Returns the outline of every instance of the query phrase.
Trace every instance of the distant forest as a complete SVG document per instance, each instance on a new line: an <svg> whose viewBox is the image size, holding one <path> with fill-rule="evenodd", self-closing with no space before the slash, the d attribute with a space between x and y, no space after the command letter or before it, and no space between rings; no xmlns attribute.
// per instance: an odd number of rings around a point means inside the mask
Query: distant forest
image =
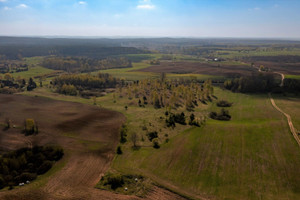
<svg viewBox="0 0 300 200"><path fill-rule="evenodd" d="M55 55L56 56L78 56L92 58L105 58L109 56L115 56L129 54L142 54L149 53L149 51L138 49L134 47L125 47L118 41L106 39L59 39L51 38L53 39L45 38L24 38L4 37L0 37L0 59L21 59L22 57L45 56Z"/></svg>
<svg viewBox="0 0 300 200"><path fill-rule="evenodd" d="M6 57L8 59L18 59L22 57L43 56L55 55L58 56L80 56L92 58L105 58L109 56L113 56L129 54L146 54L151 52L149 51L158 51L162 53L181 53L189 55L209 54L214 51L227 49L231 49L235 47L247 47L247 49L255 49L261 47L262 44L267 47L278 48L285 48L286 46L290 46L294 48L300 48L300 41L274 40L252 39L238 39L204 38L121 38L123 39L117 38L112 39L106 38L45 38L23 37L0 37L0 58Z"/></svg>
<svg viewBox="0 0 300 200"><path fill-rule="evenodd" d="M117 68L127 68L132 67L131 61L123 57L117 58L94 59L78 57L51 57L44 59L41 65L47 68L57 70L63 70L65 71L74 73L75 72L82 72L80 73L89 72L99 70Z"/></svg>

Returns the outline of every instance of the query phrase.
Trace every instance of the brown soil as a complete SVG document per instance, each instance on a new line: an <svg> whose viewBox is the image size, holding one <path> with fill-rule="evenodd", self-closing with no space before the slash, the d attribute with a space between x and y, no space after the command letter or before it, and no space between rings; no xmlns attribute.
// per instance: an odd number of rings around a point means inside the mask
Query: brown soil
<svg viewBox="0 0 300 200"><path fill-rule="evenodd" d="M41 185L38 181L34 181L30 184L24 187L14 189L10 191L0 191L0 199L9 200L30 199L49 199L53 200L78 199L140 199L133 196L128 196L116 194L94 188L95 184L99 181L101 176L107 171L114 156L114 153L119 140L119 129L125 118L122 114L93 106L83 105L83 104L59 101L55 101L47 98L39 97L29 97L18 95L6 95L0 94L0 122L2 123L7 118L11 119L11 124L17 126L4 131L0 126L0 143L1 151L13 150L25 146L31 147L33 145L57 144L63 147L65 151L65 155L61 162L66 162L65 166L59 171L47 179L46 183ZM40 130L39 134L34 136L25 136L21 134L23 123L25 118L32 118L37 122ZM161 188L154 187L153 191L148 195L147 199L181 199L178 195L172 193Z"/></svg>
<svg viewBox="0 0 300 200"><path fill-rule="evenodd" d="M269 68L273 71L279 72L284 74L295 75L300 75L300 63L284 63L272 62L261 61L257 62L254 62L256 66L264 65L264 66Z"/></svg>
<svg viewBox="0 0 300 200"><path fill-rule="evenodd" d="M207 63L189 62L161 62L160 65L156 65L152 66L139 70L139 71L148 72L152 72L159 73L163 72L168 73L178 73L183 74L187 73L202 74L213 75L228 76L245 75L249 75L253 72L255 72L255 70L249 66L245 65L226 65L219 63L211 64Z"/></svg>

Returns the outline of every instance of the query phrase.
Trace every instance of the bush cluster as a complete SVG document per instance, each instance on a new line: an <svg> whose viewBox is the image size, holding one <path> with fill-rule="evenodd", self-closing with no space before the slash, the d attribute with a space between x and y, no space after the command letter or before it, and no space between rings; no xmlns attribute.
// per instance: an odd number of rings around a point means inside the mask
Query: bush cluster
<svg viewBox="0 0 300 200"><path fill-rule="evenodd" d="M151 143L153 139L158 138L158 132L156 131L151 132L147 133L147 136L150 142L151 140Z"/></svg>
<svg viewBox="0 0 300 200"><path fill-rule="evenodd" d="M182 125L186 125L185 115L183 111L182 113L175 114L171 113L168 113L168 117L169 116L166 120L166 125L169 127L174 127L176 126L175 123L182 124Z"/></svg>
<svg viewBox="0 0 300 200"><path fill-rule="evenodd" d="M231 116L229 115L229 111L224 109L222 109L220 113L212 112L210 114L210 118L217 120L227 121L231 120Z"/></svg>
<svg viewBox="0 0 300 200"><path fill-rule="evenodd" d="M127 132L128 130L126 125L124 124L123 124L120 131L120 143L125 143L127 140L126 136L127 138Z"/></svg>
<svg viewBox="0 0 300 200"><path fill-rule="evenodd" d="M11 188L21 183L25 183L27 181L31 181L36 179L37 175L43 174L47 172L52 166L54 162L60 160L64 154L63 149L58 147L46 146L45 147L41 146L35 146L32 148L24 148L4 154L0 158L0 189L1 189L7 186Z"/></svg>
<svg viewBox="0 0 300 200"><path fill-rule="evenodd" d="M233 104L225 100L221 100L217 102L217 106L220 107L231 107L232 105Z"/></svg>

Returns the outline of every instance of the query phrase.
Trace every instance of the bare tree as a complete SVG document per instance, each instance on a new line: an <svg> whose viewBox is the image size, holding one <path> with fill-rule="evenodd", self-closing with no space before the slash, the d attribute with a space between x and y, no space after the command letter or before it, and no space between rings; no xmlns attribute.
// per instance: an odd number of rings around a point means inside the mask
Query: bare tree
<svg viewBox="0 0 300 200"><path fill-rule="evenodd" d="M132 144L133 142L133 147L136 148L137 147L138 135L134 132L135 133L132 133L131 138Z"/></svg>

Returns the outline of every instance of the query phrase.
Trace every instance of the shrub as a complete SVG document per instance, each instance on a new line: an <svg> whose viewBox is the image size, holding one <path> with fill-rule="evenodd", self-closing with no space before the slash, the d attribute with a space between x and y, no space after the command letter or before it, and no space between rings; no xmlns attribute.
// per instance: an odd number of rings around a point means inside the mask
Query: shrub
<svg viewBox="0 0 300 200"><path fill-rule="evenodd" d="M24 129L25 135L31 135L35 133L38 133L38 129L36 124L34 120L35 119L26 119L24 123Z"/></svg>
<svg viewBox="0 0 300 200"><path fill-rule="evenodd" d="M111 189L115 190L116 188L121 187L124 183L123 177L120 175L117 174L113 175L109 175L107 178L107 182L105 183L111 186Z"/></svg>
<svg viewBox="0 0 300 200"><path fill-rule="evenodd" d="M157 149L161 147L160 146L157 138L156 138L154 139L153 140L153 147Z"/></svg>
<svg viewBox="0 0 300 200"><path fill-rule="evenodd" d="M151 140L151 143L154 138L158 138L158 134L157 131L155 131L147 133L147 136L149 140L150 142Z"/></svg>
<svg viewBox="0 0 300 200"><path fill-rule="evenodd" d="M210 118L217 120L220 120L227 121L231 120L231 117L228 110L222 109L220 113L212 112L210 114Z"/></svg>
<svg viewBox="0 0 300 200"><path fill-rule="evenodd" d="M28 91L31 91L37 87L36 83L35 83L31 77L30 77L27 88Z"/></svg>
<svg viewBox="0 0 300 200"><path fill-rule="evenodd" d="M169 116L170 117L166 119L166 123L167 127L173 127L173 129L176 125L175 124L175 118L174 114L171 113Z"/></svg>
<svg viewBox="0 0 300 200"><path fill-rule="evenodd" d="M125 143L127 141L126 136L127 138L127 130L128 130L126 125L123 124L121 128L120 135L120 141L121 143Z"/></svg>
<svg viewBox="0 0 300 200"><path fill-rule="evenodd" d="M175 122L183 125L186 125L185 116L184 112L180 113L182 114L176 114L174 120Z"/></svg>
<svg viewBox="0 0 300 200"><path fill-rule="evenodd" d="M123 153L121 147L122 146L118 146L117 149L117 154L121 155Z"/></svg>
<svg viewBox="0 0 300 200"><path fill-rule="evenodd" d="M231 107L232 105L233 104L225 100L221 100L217 102L217 106L220 107Z"/></svg>

